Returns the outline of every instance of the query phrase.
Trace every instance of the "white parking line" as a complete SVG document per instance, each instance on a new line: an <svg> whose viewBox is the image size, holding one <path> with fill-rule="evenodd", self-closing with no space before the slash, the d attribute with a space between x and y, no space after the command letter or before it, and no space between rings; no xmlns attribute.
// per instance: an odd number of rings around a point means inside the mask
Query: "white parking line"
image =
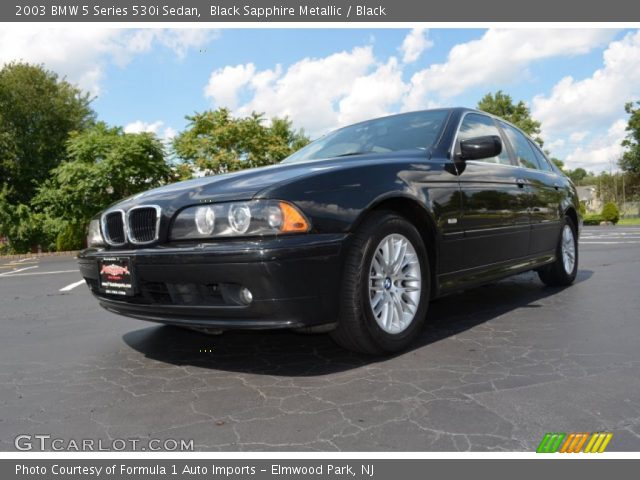
<svg viewBox="0 0 640 480"><path fill-rule="evenodd" d="M85 283L85 279L78 281L70 284L64 287L59 290L61 292L65 292L70 291L75 288Z"/></svg>
<svg viewBox="0 0 640 480"><path fill-rule="evenodd" d="M31 269L38 268L38 266L32 266L28 267L25 267L20 269L14 270L0 274L0 277L9 276L10 276L17 273L18 272L20 272Z"/></svg>
<svg viewBox="0 0 640 480"><path fill-rule="evenodd" d="M8 278L15 277L27 276L40 275L57 274L66 273L79 273L79 270L65 270L61 271L38 272L23 273L19 273L13 274L15 272L8 272L4 274L0 274L0 277ZM35 267L28 267L31 268L37 268Z"/></svg>
<svg viewBox="0 0 640 480"><path fill-rule="evenodd" d="M640 241L580 241L580 244L640 244Z"/></svg>
<svg viewBox="0 0 640 480"><path fill-rule="evenodd" d="M640 245L640 229L629 228L623 229L605 229L591 228L589 229L585 229L579 240L580 244L585 246L590 245Z"/></svg>
<svg viewBox="0 0 640 480"><path fill-rule="evenodd" d="M621 232L619 233L604 235L586 234L581 236L581 238L614 238L612 237L629 238L640 237L640 233L627 233Z"/></svg>

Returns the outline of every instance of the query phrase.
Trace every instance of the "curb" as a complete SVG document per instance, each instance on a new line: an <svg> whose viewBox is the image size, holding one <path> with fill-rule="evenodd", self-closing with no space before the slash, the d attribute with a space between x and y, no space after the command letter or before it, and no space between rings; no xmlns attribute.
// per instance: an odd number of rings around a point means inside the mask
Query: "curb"
<svg viewBox="0 0 640 480"><path fill-rule="evenodd" d="M52 257L63 256L77 256L79 250L74 251L56 252L32 253L19 254L7 255L0 255L0 260L10 260L30 258Z"/></svg>

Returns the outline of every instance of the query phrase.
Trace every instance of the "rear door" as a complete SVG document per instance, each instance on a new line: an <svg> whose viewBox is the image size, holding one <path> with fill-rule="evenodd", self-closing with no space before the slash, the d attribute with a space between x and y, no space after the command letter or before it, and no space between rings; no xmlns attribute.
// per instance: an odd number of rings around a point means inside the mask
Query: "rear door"
<svg viewBox="0 0 640 480"><path fill-rule="evenodd" d="M531 218L531 231L528 254L534 255L554 250L560 231L562 217L561 206L562 192L560 179L551 166L549 161L534 142L513 126L500 122L513 148L518 163L519 177L525 180L530 193L528 199Z"/></svg>
<svg viewBox="0 0 640 480"><path fill-rule="evenodd" d="M493 118L479 113L466 113L462 120L455 145L455 153L459 152L460 141L475 137L487 135L497 135L503 138L503 151L498 157L467 161L459 177L462 199L462 224L464 231L464 250L465 262L468 268L480 267L526 256L529 242L530 222L528 212L528 193L523 179L519 177L519 169L513 163L506 143Z"/></svg>

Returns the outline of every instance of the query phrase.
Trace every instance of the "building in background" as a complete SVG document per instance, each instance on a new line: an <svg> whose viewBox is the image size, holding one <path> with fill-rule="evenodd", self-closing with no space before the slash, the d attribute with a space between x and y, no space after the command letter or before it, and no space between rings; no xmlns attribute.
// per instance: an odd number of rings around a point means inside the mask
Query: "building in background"
<svg viewBox="0 0 640 480"><path fill-rule="evenodd" d="M579 199L579 201L585 205L587 212L592 213L599 213L602 209L603 206L602 201L598 195L597 188L598 187L591 185L587 186L578 186L576 187Z"/></svg>

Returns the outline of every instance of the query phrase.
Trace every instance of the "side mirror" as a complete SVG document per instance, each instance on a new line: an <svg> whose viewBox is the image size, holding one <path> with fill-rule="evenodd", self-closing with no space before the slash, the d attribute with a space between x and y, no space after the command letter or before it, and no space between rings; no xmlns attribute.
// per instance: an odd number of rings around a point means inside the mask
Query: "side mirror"
<svg viewBox="0 0 640 480"><path fill-rule="evenodd" d="M490 135L471 138L460 142L460 160L478 160L498 156L502 151L502 142L500 137L496 135Z"/></svg>

